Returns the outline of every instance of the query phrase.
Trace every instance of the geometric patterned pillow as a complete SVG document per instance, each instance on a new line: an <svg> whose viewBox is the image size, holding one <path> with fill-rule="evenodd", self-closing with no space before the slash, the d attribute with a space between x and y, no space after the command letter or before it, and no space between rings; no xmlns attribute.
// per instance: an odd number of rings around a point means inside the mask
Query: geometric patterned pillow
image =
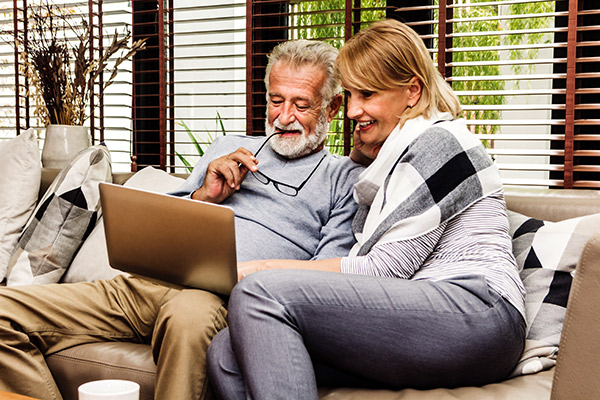
<svg viewBox="0 0 600 400"><path fill-rule="evenodd" d="M23 232L9 262L7 278L7 286L54 283L58 281L69 266L80 246L92 230L96 223L100 206L98 183L112 181L110 154L104 144L86 148L76 155L69 165L63 168L43 196Z"/></svg>
<svg viewBox="0 0 600 400"><path fill-rule="evenodd" d="M528 217L509 210L508 213L513 249L526 292L526 313L527 333L524 353L512 375L532 374L550 368L555 365L572 280L576 270L576 266L585 245L592 235L600 230L600 213L556 222L543 221Z"/></svg>
<svg viewBox="0 0 600 400"><path fill-rule="evenodd" d="M119 274L126 274L123 272L111 268L109 263L104 228L102 219L101 217L90 235L85 241L68 269L60 281L66 283L84 281L92 281L100 279L109 279ZM145 167L136 173L129 179L125 182L124 186L164 193L177 189L185 180L169 174L165 171L151 167Z"/></svg>

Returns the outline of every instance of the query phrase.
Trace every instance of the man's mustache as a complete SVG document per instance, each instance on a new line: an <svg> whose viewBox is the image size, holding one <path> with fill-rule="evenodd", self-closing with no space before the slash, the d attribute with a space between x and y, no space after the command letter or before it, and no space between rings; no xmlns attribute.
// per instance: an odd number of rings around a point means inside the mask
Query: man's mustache
<svg viewBox="0 0 600 400"><path fill-rule="evenodd" d="M297 121L293 121L295 122L285 125L281 124L277 118L276 120L274 120L272 125L274 129L284 130L285 131L300 131L300 133L304 133L304 126Z"/></svg>

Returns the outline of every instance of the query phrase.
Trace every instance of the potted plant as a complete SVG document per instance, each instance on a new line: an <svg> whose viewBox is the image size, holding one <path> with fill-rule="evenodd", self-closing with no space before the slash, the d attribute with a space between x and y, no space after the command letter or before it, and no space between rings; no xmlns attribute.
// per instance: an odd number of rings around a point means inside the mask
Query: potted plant
<svg viewBox="0 0 600 400"><path fill-rule="evenodd" d="M114 34L109 36L110 42L109 46L104 45L103 51L90 54L92 28L83 17L74 17L73 11L64 6L60 7L46 2L39 5L28 5L27 12L28 29L26 36L22 33L18 34L15 41L29 84L28 96L35 106L34 114L47 126L46 136L42 153L42 161L45 167L60 167L75 154L50 155L56 148L64 153L65 148L70 147L69 154L89 145L89 136L83 124L89 117L88 110L92 97L103 91L114 82L121 64L145 47L145 40L138 40L130 44L131 34L128 30L120 34L115 30ZM71 135L76 143L72 146L67 146L64 142ZM104 72L102 87L98 87L97 79ZM73 129L79 133L66 132ZM56 157L64 159L55 161Z"/></svg>

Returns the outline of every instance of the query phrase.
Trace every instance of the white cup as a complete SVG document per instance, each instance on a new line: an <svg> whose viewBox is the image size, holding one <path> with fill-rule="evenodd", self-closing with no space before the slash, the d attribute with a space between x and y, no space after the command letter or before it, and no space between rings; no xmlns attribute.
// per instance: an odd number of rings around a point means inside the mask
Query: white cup
<svg viewBox="0 0 600 400"><path fill-rule="evenodd" d="M139 400L140 385L135 382L124 380L96 380L80 385L78 389L79 400Z"/></svg>

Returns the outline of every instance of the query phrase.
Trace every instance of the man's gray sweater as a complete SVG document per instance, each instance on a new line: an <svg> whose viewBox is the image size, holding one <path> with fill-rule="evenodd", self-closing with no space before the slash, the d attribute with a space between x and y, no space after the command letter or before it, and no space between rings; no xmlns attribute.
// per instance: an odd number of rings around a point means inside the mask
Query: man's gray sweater
<svg viewBox="0 0 600 400"><path fill-rule="evenodd" d="M250 172L246 175L240 190L222 203L234 210L236 217L236 241L238 262L265 259L298 259L302 260L332 258L346 256L355 241L350 225L357 207L353 198L353 186L363 168L348 158L331 155L326 149L298 159L287 159L275 153L267 143L257 156L259 171L270 178L297 187L311 174L321 159L326 157L295 198L282 194L270 183L266 185L260 182ZM257 137L230 135L217 138L197 164L189 178L171 195L188 196L202 185L208 165L212 160L235 151L241 146L255 153L266 137Z"/></svg>

